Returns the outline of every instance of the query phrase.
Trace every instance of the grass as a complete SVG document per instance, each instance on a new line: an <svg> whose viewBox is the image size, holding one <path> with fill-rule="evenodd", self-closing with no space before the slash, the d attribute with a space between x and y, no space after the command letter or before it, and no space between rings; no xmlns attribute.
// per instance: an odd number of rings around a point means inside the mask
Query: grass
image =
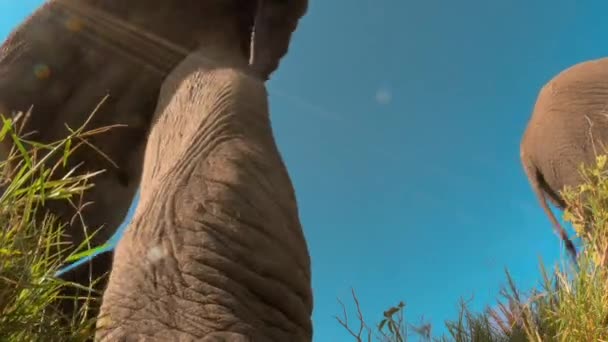
<svg viewBox="0 0 608 342"><path fill-rule="evenodd" d="M501 292L497 305L480 313L471 312L463 300L460 304L460 314L456 320L444 322L448 331L447 336L433 337L431 324L409 325L404 318L405 306L403 302L385 311L379 323L372 326L364 320L355 292L352 292L357 314L356 324L349 322L344 304L340 303L344 312L337 320L357 342L371 341L394 342L403 342L414 336L423 341L490 342L501 341L608 341L608 156L599 155L594 166L579 169L585 182L576 188L566 188L562 193L567 205L563 218L572 224L584 248L579 254L577 268L573 266L565 259L549 271L540 260L541 287L522 294L506 270L507 285Z"/></svg>
<svg viewBox="0 0 608 342"><path fill-rule="evenodd" d="M70 155L79 147L86 144L86 137L103 132L111 127L90 131L84 131L85 124L75 131L68 128L70 134L63 140L45 145L30 141L20 134L23 120L28 115L21 115L13 119L1 118L0 140L12 139L13 147L6 160L0 163L0 186L4 190L0 198L0 282L0 341L84 341L92 336L95 321L87 318L87 310L98 297L88 291L81 311L75 312L73 317L66 317L52 304L61 297L61 289L80 285L63 281L56 277L58 271L68 263L90 256L96 250L91 250L87 241L68 253L67 246L61 242L64 224L50 215L40 212L45 201L69 201L73 206L76 198L93 185L91 179L100 172L78 175L75 168L60 177L56 177L56 171L65 166Z"/></svg>

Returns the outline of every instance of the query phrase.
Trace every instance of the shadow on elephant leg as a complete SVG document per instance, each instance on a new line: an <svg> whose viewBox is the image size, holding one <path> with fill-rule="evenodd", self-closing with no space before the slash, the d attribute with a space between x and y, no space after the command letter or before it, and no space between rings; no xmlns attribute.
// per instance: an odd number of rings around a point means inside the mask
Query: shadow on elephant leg
<svg viewBox="0 0 608 342"><path fill-rule="evenodd" d="M108 250L97 255L86 262L60 275L59 278L65 281L73 282L81 286L91 286L92 292L85 289L74 286L65 286L59 295L63 298L58 301L57 309L64 314L67 320L71 320L74 314L78 312L84 308L87 300L89 301L85 319L90 320L96 318L99 312L103 292L107 284L109 275L111 268L114 254L113 250ZM77 316L81 318L82 314ZM86 278L87 282L83 283Z"/></svg>

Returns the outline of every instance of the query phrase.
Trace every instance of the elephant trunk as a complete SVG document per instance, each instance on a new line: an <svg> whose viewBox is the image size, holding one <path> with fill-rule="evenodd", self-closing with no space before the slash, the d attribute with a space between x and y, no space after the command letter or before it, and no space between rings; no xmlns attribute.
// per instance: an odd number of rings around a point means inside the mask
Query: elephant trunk
<svg viewBox="0 0 608 342"><path fill-rule="evenodd" d="M211 50L207 48L205 54L191 55L168 77L161 91L156 120L147 145L141 189L141 200L131 225L116 248L114 266L104 298L99 322L98 339L109 341L137 338L162 341L179 340L308 341L312 340L312 304L310 260L300 223L293 187L274 140L268 113L267 94L262 81L245 73L247 62L220 58L227 66L213 66L205 60L218 60L217 55L209 58Z"/></svg>

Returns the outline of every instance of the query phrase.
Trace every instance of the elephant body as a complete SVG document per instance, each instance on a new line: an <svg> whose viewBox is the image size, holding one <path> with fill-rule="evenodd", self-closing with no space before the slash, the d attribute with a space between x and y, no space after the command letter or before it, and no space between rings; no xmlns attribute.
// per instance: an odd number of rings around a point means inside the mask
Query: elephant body
<svg viewBox="0 0 608 342"><path fill-rule="evenodd" d="M94 179L96 186L85 194L85 201L95 202L82 210L86 224L92 229L105 226L92 240L93 245L102 244L112 235L125 216L139 183L144 147L161 84L168 72L198 45L199 40L212 30L211 24L200 18L214 7L201 0L165 1L123 0L119 1L83 0L51 0L43 5L11 34L0 49L0 111L7 115L33 107L31 115L24 128L24 133L35 132L28 139L45 143L59 140L68 134L65 124L75 129L80 126L105 96L109 95L89 124L88 129L117 124L127 125L88 139L91 143L108 156L113 163L96 151L85 146L76 151L70 158L67 170L82 162L81 171L95 171L105 169L105 173ZM61 203L48 207L65 222L70 220L75 211ZM250 22L241 23L243 53L247 53L252 17ZM75 244L84 240L83 228L76 223L68 232ZM253 17L254 9L249 9Z"/></svg>
<svg viewBox="0 0 608 342"><path fill-rule="evenodd" d="M539 94L531 117L521 142L521 160L527 176L543 208L551 220L558 233L565 242L570 253L576 255L574 247L547 204L547 199L563 211L565 203L559 192L566 186L576 187L582 180L579 170L580 165L593 165L597 154L605 153L604 147L608 142L608 57L577 64L559 73L542 88Z"/></svg>
<svg viewBox="0 0 608 342"><path fill-rule="evenodd" d="M168 76L161 90L155 121L146 148L141 186L141 199L131 224L116 247L114 264L103 300L96 338L105 341L312 341L312 304L310 259L300 224L294 190L274 140L268 110L267 95L263 81L247 68L247 59L237 56L236 47L229 42L213 46L203 45L198 53L193 53ZM223 60L222 65L208 63L209 60Z"/></svg>
<svg viewBox="0 0 608 342"><path fill-rule="evenodd" d="M288 41L263 42L264 34L260 36L259 50L270 49L274 52L258 52L263 56L275 56L278 60L286 53L288 42L295 25L283 27L271 26L283 22L273 17L300 18L289 13L299 13L306 8L306 0L265 0L263 6L252 0L49 0L13 31L0 48L0 113L10 115L33 107L23 131L30 140L47 143L62 139L69 133L65 125L75 128L81 126L104 97L109 95L88 124L87 129L119 124L125 125L88 139L99 151L84 145L70 156L68 166L57 171L56 178L78 164L78 172L107 170L93 179L95 186L76 202L93 202L78 211L82 219L71 220L77 211L64 201L47 201L44 208L56 215L63 222L72 222L66 227L67 239L76 246L95 230L101 227L91 240L93 247L105 243L124 219L140 181L145 146L157 103L160 87L167 74L192 51L210 38L224 39L218 27L231 30L238 41L239 53L244 56L250 55L252 28L257 11L269 14L256 24L265 33L288 31L282 34ZM62 275L64 279L85 285L95 278L109 271L112 260L111 252ZM7 141L0 148L4 155L11 147ZM258 67L267 73L266 78L274 69ZM260 59L259 64L277 66ZM229 28L224 22L232 23ZM97 288L103 288L103 281Z"/></svg>

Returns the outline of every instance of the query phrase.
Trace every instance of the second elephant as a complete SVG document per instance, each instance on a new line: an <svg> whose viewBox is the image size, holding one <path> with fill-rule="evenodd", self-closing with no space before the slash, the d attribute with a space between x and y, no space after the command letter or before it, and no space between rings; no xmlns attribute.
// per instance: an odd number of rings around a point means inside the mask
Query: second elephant
<svg viewBox="0 0 608 342"><path fill-rule="evenodd" d="M526 174L535 193L557 232L564 242L571 256L575 258L576 250L573 244L549 207L547 199L563 211L566 205L560 193L567 186L575 187L582 182L579 167L583 164L588 166L594 164L596 155L605 153L601 146L608 146L608 57L577 64L559 73L541 89L531 117L521 142L521 160Z"/></svg>

